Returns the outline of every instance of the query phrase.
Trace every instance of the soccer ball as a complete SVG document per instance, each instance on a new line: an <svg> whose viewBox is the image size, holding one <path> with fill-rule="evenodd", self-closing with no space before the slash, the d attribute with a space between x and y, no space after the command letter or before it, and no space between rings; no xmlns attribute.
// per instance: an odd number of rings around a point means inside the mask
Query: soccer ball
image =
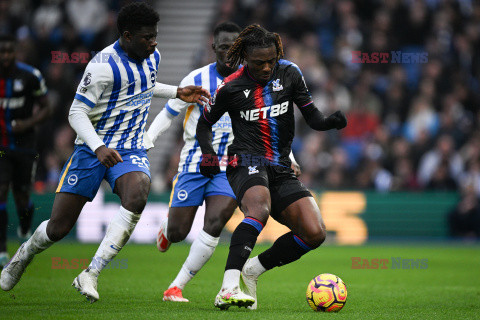
<svg viewBox="0 0 480 320"><path fill-rule="evenodd" d="M346 303L347 295L347 291L345 283L338 277L332 274L325 273L319 275L309 282L306 292L306 298L308 303L312 310L316 311L333 312L337 312L341 310Z"/></svg>

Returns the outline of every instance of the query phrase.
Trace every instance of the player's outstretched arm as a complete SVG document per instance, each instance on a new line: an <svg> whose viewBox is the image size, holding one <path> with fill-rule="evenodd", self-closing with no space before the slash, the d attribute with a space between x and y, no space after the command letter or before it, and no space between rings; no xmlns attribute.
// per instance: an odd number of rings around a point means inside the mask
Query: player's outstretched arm
<svg viewBox="0 0 480 320"><path fill-rule="evenodd" d="M313 129L319 131L324 131L332 129L340 130L347 126L347 119L342 111L337 111L328 117L325 117L322 112L319 111L313 103L301 108L300 110L308 125Z"/></svg>
<svg viewBox="0 0 480 320"><path fill-rule="evenodd" d="M159 98L175 98L177 94L178 87L156 82L153 91L153 96Z"/></svg>
<svg viewBox="0 0 480 320"><path fill-rule="evenodd" d="M200 146L202 153L202 161L200 165L200 173L206 177L211 178L216 174L220 173L220 169L216 152L214 150L212 142L213 137L212 132L212 124L207 121L202 114L199 120L197 126L196 132L196 136Z"/></svg>
<svg viewBox="0 0 480 320"><path fill-rule="evenodd" d="M219 87L209 103L204 107L203 112L197 124L196 133L196 137L199 143L202 153L202 161L200 165L200 173L206 177L212 178L216 174L220 173L218 157L213 147L212 141L213 137L212 132L212 127L221 117L227 111L227 107L229 104L229 94L222 83Z"/></svg>
<svg viewBox="0 0 480 320"><path fill-rule="evenodd" d="M174 118L179 115L181 111L192 104L178 99L177 100L178 95L185 91L184 88L193 85L195 80L191 73L183 79L178 87L163 84L156 82L154 90L154 96L156 97L165 94L171 98L165 105L161 112L157 115L144 136L144 142L147 149L153 148L156 140L159 136L169 128Z"/></svg>
<svg viewBox="0 0 480 320"><path fill-rule="evenodd" d="M205 89L204 89L200 86L195 86L192 85L181 88L178 88L176 98L178 98L186 102L203 104L208 103L208 102L210 98L210 93Z"/></svg>

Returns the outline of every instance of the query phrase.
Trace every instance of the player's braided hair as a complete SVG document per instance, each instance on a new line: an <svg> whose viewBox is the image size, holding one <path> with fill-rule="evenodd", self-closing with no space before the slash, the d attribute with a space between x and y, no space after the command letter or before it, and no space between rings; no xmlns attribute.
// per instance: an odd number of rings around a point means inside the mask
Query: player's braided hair
<svg viewBox="0 0 480 320"><path fill-rule="evenodd" d="M246 56L248 49L255 48L264 48L275 44L277 52L277 60L284 56L282 43L279 35L268 31L257 24L252 24L244 29L240 34L228 52L227 55L229 62L232 66L236 66L243 62Z"/></svg>

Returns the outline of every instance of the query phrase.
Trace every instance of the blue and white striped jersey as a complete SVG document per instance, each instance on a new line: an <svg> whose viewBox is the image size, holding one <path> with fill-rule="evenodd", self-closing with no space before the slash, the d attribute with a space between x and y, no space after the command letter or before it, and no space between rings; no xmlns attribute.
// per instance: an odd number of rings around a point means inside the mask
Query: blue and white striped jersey
<svg viewBox="0 0 480 320"><path fill-rule="evenodd" d="M158 49L146 59L140 62L128 57L117 41L100 52L89 62L77 90L75 98L89 106L91 109L88 116L97 134L107 147L117 149L145 149L143 138L147 117L156 81L158 68L161 58ZM82 144L85 142L77 136L75 144Z"/></svg>
<svg viewBox="0 0 480 320"><path fill-rule="evenodd" d="M177 116L183 109L187 108L185 119L183 123L185 144L181 152L181 157L178 170L180 172L200 172L199 168L201 161L201 150L198 142L196 138L196 127L203 110L203 106L199 104L195 104L187 103L179 99L170 99L164 107L173 115ZM201 86L209 91L212 97L224 78L216 71L216 62L193 71L184 78L180 83L180 87L191 85ZM233 140L231 120L229 115L226 112L212 128L213 138L213 147L219 157L227 156L227 149ZM221 161L221 170L225 172L226 168L225 161Z"/></svg>

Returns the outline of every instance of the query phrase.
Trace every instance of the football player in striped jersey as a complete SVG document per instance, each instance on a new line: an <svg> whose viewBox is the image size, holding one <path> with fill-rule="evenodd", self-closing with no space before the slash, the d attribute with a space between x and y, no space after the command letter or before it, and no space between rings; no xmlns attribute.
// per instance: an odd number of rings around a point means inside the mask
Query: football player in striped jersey
<svg viewBox="0 0 480 320"><path fill-rule="evenodd" d="M80 273L74 280L72 285L91 302L98 301L97 278L101 271L118 253L128 240L134 229L145 206L150 187L149 163L146 152L144 134L146 120L152 97L179 98L191 103L200 103L208 100L209 92L197 86L177 87L156 83L160 55L156 48L157 25L159 17L152 7L142 2L134 2L122 8L118 16L117 25L120 35L120 39L97 54L88 64L78 88L69 113L69 122L77 134L74 151L63 169L53 206L50 219L41 223L31 238L21 245L14 256L1 273L0 285L3 290L10 290L17 284L25 269L35 256L63 238L72 228L86 202L92 200L97 192L103 179L109 183L113 191L120 196L121 207L108 226L106 234L88 268Z"/></svg>

